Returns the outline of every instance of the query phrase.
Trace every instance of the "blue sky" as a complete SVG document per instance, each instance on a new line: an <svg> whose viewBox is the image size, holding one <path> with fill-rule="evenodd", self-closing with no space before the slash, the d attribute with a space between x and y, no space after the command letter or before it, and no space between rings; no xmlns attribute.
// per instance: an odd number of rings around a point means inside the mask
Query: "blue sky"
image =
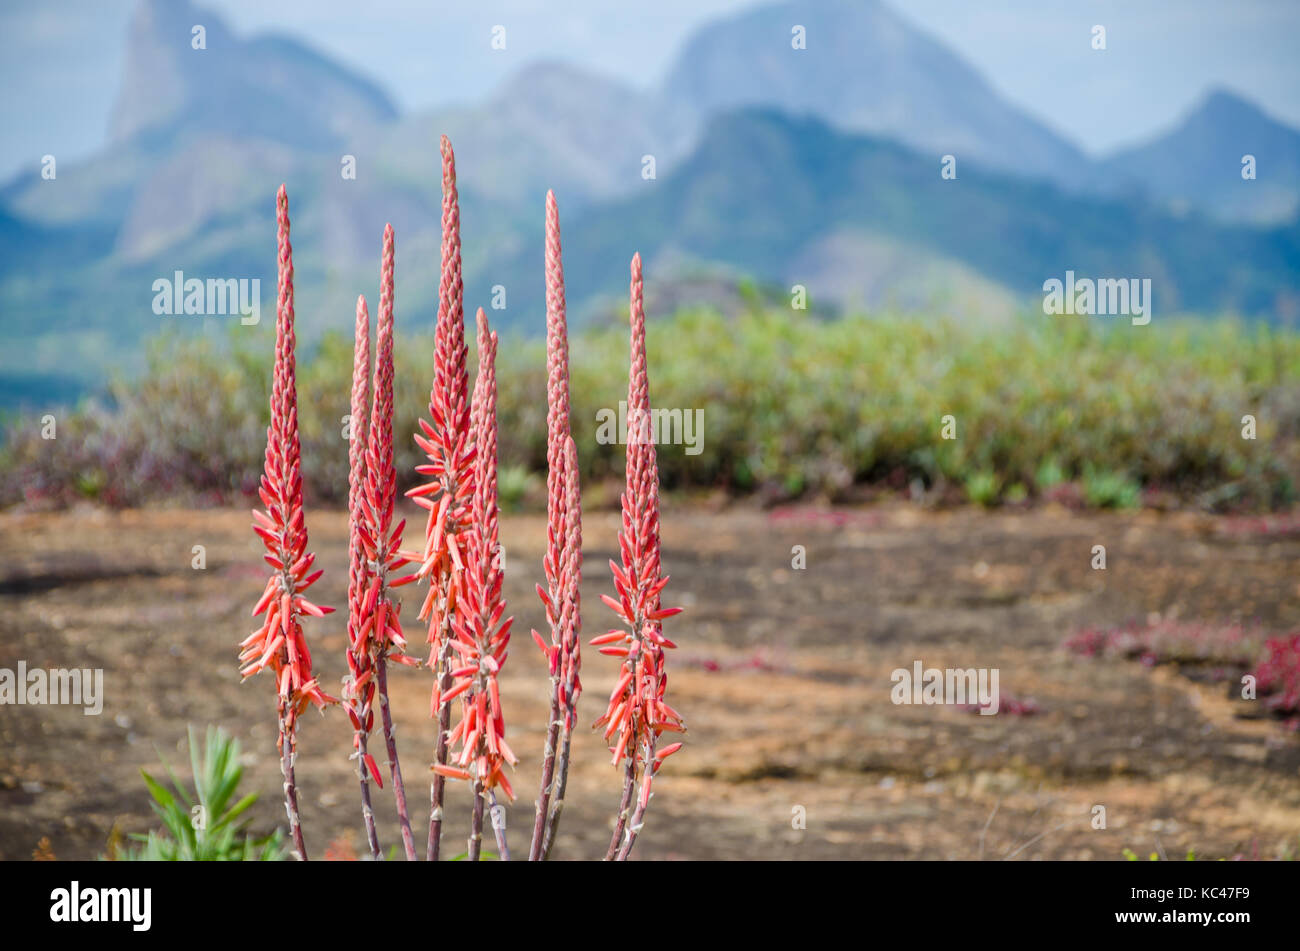
<svg viewBox="0 0 1300 951"><path fill-rule="evenodd" d="M1300 58L1295 55L1300 3L1280 0L885 0L905 17L942 40L982 71L1000 93L1093 155L1149 137L1168 126L1212 86L1224 85L1253 99L1275 116L1300 127ZM481 97L513 71L534 58L560 59L645 87L658 81L687 34L705 20L754 4L752 0L656 0L652 3L612 3L608 0L482 0L461 4L420 0L206 0L198 5L217 11L239 32L271 30L291 33L380 82L406 111ZM5 132L0 149L0 178L53 152L64 161L92 153L102 144L122 65L126 28L136 0L50 0L16 3L6 0L0 12L0 116ZM505 54L488 49L489 31L498 22L509 30ZM1107 26L1108 50L1095 54L1088 44L1093 23Z"/></svg>

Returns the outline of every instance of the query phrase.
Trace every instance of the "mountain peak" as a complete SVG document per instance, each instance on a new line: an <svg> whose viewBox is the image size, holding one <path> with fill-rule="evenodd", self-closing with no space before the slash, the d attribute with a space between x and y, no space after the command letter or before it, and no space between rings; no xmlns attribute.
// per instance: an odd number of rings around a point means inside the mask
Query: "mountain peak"
<svg viewBox="0 0 1300 951"><path fill-rule="evenodd" d="M1216 86L1210 88L1203 97L1197 111L1214 111L1239 110L1258 113L1259 109L1255 104L1240 94L1224 86Z"/></svg>
<svg viewBox="0 0 1300 951"><path fill-rule="evenodd" d="M1200 99L1185 116L1184 122L1206 121L1221 125L1233 125L1244 122L1254 124L1276 124L1276 121L1267 116L1258 104L1239 93L1224 86L1216 86L1208 89Z"/></svg>
<svg viewBox="0 0 1300 951"><path fill-rule="evenodd" d="M194 70L186 69L183 51L191 47L194 27L201 26L211 35L214 46L220 49L229 45L229 38L223 22L217 17L205 17L187 0L169 3L164 0L140 0L128 27L127 50L122 82L110 119L109 138L115 142L128 140L143 130L163 124L180 112L191 93L190 86L195 79Z"/></svg>
<svg viewBox="0 0 1300 951"><path fill-rule="evenodd" d="M1275 225L1290 220L1300 208L1300 192L1295 185L1300 176L1300 132L1272 118L1250 100L1224 87L1211 88L1186 115L1169 131L1145 143L1117 153L1100 166L1112 180L1135 182L1156 198L1178 207L1202 207L1223 220ZM1253 156L1255 178L1242 178L1245 156Z"/></svg>
<svg viewBox="0 0 1300 951"><path fill-rule="evenodd" d="M498 91L498 97L516 94L525 94L530 90L538 86L577 86L594 82L606 85L619 85L615 80L562 60L542 59L527 63L507 78Z"/></svg>
<svg viewBox="0 0 1300 951"><path fill-rule="evenodd" d="M218 15L187 0L140 0L131 21L121 87L110 120L110 139L118 144L146 134L174 135L185 130L215 130L309 148L332 145L398 115L392 103L378 86L290 38L265 35L246 39L235 35Z"/></svg>
<svg viewBox="0 0 1300 951"><path fill-rule="evenodd" d="M1068 183L1085 160L1075 147L1000 98L973 66L878 0L812 0L747 8L700 28L679 54L664 83L665 96L682 110L704 118L727 110L755 105L771 106L791 114L816 114L842 130L894 137L936 159L948 153L983 164Z"/></svg>
<svg viewBox="0 0 1300 951"><path fill-rule="evenodd" d="M620 109L643 110L646 106L645 97L636 90L606 76L558 60L538 60L525 65L506 79L492 95L491 102L495 108L507 110L534 109L541 115L566 112L565 104L581 104L580 108L570 107L567 111L574 113L580 118L583 111L605 103Z"/></svg>

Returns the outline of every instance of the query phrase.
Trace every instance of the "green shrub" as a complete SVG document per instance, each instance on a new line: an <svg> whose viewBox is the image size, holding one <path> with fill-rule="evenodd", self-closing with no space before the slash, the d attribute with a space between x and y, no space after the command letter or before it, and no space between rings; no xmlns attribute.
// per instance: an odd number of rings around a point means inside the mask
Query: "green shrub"
<svg viewBox="0 0 1300 951"><path fill-rule="evenodd" d="M971 502L984 506L989 506L995 504L999 495L999 481L996 473L986 470L982 470L970 474L965 481L965 487L967 496Z"/></svg>
<svg viewBox="0 0 1300 951"><path fill-rule="evenodd" d="M209 726L201 759L193 729L189 730L188 738L195 788L194 796L167 765L173 788L168 789L142 769L142 775L153 799L151 806L163 822L164 830L130 837L143 844L119 854L119 859L154 861L284 861L288 855L281 829L256 839L246 832L247 820L237 821L258 798L255 792L233 802L242 774L242 768L238 763L240 744L223 730Z"/></svg>
<svg viewBox="0 0 1300 951"><path fill-rule="evenodd" d="M1092 506L1100 508L1132 508L1137 506L1140 500L1141 488L1125 474L1106 470L1101 472L1086 465L1082 480L1085 501Z"/></svg>
<svg viewBox="0 0 1300 951"><path fill-rule="evenodd" d="M1037 489L1041 492L1052 488L1066 481L1065 475L1055 458L1049 458L1041 463L1035 473L1033 481Z"/></svg>
<svg viewBox="0 0 1300 951"><path fill-rule="evenodd" d="M1259 325L1167 319L1157 333L1030 317L994 328L859 314L826 322L799 312L755 309L732 318L699 308L650 322L648 344L655 407L704 410L703 451L689 456L680 445L661 446L658 465L666 488L715 487L777 499L812 493L836 499L854 484L957 486L985 505L1004 501L1016 485L1042 493L1064 482L1080 482L1088 502L1101 506L1137 505L1142 488L1154 487L1215 510L1271 509L1291 504L1300 471L1300 335ZM58 440L41 440L37 418L12 421L0 460L0 505L19 501L67 503L87 494L108 505L135 505L167 498L218 505L255 492L264 452L271 339L265 328L233 328L229 342L171 337L154 345L143 377L111 386L107 400L59 417ZM351 368L351 338L338 332L299 350L298 376L305 479L314 501L343 504L347 483L347 445L342 436ZM539 504L542 495L527 478L545 475L545 360L542 340L504 337L498 358L500 441L504 498L511 504ZM626 328L603 325L571 336L572 419L585 482L621 477L625 446L597 442L597 413L626 399ZM404 334L395 347L395 447L398 475L409 485L418 454L410 436L427 407L433 341L425 334ZM1249 413L1257 419L1258 439L1241 439L1241 417ZM957 439L940 439L941 417L950 414L957 420Z"/></svg>

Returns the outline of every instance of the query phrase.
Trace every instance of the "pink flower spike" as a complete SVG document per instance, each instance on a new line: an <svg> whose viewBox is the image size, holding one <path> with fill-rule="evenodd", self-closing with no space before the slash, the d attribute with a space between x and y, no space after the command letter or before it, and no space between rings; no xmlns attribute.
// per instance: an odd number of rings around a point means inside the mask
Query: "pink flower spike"
<svg viewBox="0 0 1300 951"><path fill-rule="evenodd" d="M626 760L623 798L606 858L625 860L634 843L650 798L651 780L661 760L680 746L667 747L661 758L654 748L663 731L679 732L685 729L678 716L655 712L672 710L663 702L667 682L664 667L664 649L673 643L662 636L662 620L679 612L677 608L661 609L659 596L666 582L660 570L658 455L650 428L651 408L648 384L641 256L635 254L631 263L630 300L630 364L627 402L628 424L625 489L622 498L623 528L618 538L623 570L614 572L620 598L616 600L603 594L601 599L629 623L628 647L601 647L600 653L623 658L620 680L601 721L619 729L619 739L614 748L614 764ZM638 774L641 786L632 805Z"/></svg>
<svg viewBox="0 0 1300 951"><path fill-rule="evenodd" d="M297 717L309 702L322 707L338 701L322 692L312 672L301 624L303 614L320 616L328 612L303 599L299 592L315 578L304 580L313 559L307 554L308 539L304 514L296 391L293 267L287 192L282 184L276 200L278 270L275 357L270 399L270 423L259 495L267 510L256 518L255 532L268 548L264 558L277 573L257 603L267 614L267 622L253 637L244 639L241 659L261 658L240 672L244 677L268 667L275 673L278 690L279 744L291 835L298 858L307 859L299 818L294 770Z"/></svg>

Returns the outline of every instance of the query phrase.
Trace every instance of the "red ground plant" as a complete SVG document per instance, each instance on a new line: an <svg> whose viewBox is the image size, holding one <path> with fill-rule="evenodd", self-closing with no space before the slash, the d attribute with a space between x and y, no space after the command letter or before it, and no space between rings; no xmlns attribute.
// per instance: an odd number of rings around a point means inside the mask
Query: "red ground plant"
<svg viewBox="0 0 1300 951"><path fill-rule="evenodd" d="M472 797L467 859L480 859L485 813L490 814L499 858L509 859L503 810L495 794L515 799L511 772L518 759L506 739L499 683L507 655L512 619L505 616L497 486L496 339L481 308L477 312L477 374L471 395L464 323L459 210L454 152L442 137L442 252L433 372L427 418L413 438L427 458L415 471L426 480L406 494L428 513L421 547L401 549L404 523L394 524L393 401L394 237L391 225L385 228L381 258L381 292L372 369L369 315L364 298L357 299L349 443L349 524L347 664L342 701L352 724L368 857L381 859L369 787L385 783L369 746L378 702L405 856L417 858L387 693L389 661L431 671L432 756L427 860L440 858L447 781L464 781ZM620 658L620 672L604 713L598 720L624 781L606 859L627 860L644 822L653 776L681 742L660 746L662 734L685 732L680 715L666 702L664 621L681 610L660 607L667 576L661 576L658 462L651 430L640 256L631 263L627 468L617 562L610 561L617 598L602 596L623 625L591 641L603 654ZM313 675L300 618L329 614L302 595L320 576L307 549L294 372L293 275L287 199L283 185L278 193L279 299L271 412L261 496L266 512L254 511L254 529L267 545L266 561L275 570L253 612L266 615L263 626L241 644L244 677L269 667L277 677L286 804L297 857L306 860L293 773L297 716L308 703L331 704ZM581 507L578 458L570 427L567 323L557 203L550 192L546 201L548 513L544 584L536 586L549 623L549 639L533 630L550 672L550 712L528 859L548 858L562 809L581 685ZM426 585L417 618L426 625L429 652L426 664L407 654L396 589L411 582Z"/></svg>
<svg viewBox="0 0 1300 951"><path fill-rule="evenodd" d="M1161 620L1147 625L1130 624L1110 629L1084 628L1065 640L1063 646L1067 651L1086 657L1120 657L1139 660L1145 666L1174 663L1207 671L1215 682L1234 678L1247 671L1254 679L1256 694L1265 709L1284 718L1292 729L1300 725L1300 632L1270 637L1262 628L1238 624L1191 623L1174 620Z"/></svg>
<svg viewBox="0 0 1300 951"><path fill-rule="evenodd" d="M1266 709L1285 717L1292 729L1300 727L1300 632L1269 638L1264 644L1264 657L1252 671L1259 694Z"/></svg>

